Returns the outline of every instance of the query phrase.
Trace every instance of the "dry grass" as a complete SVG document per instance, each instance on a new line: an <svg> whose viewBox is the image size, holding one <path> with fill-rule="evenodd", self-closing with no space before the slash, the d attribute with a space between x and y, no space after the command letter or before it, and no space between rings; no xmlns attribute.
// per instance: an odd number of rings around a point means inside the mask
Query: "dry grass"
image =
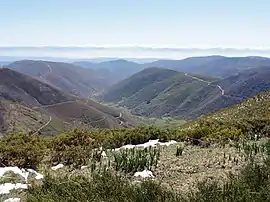
<svg viewBox="0 0 270 202"><path fill-rule="evenodd" d="M168 147L165 147L161 153L160 161L157 168L153 170L156 180L160 181L163 184L172 188L180 192L186 192L190 189L194 188L198 181L202 181L206 179L215 179L221 182L221 183L228 178L228 174L230 173L234 174L241 170L247 162L245 158L244 152L238 152L236 148L227 146L223 148L216 146L212 146L208 148L201 148L196 146L186 145L183 152L183 155L178 157L176 155L177 146L182 145L183 147L183 143L179 143Z"/></svg>

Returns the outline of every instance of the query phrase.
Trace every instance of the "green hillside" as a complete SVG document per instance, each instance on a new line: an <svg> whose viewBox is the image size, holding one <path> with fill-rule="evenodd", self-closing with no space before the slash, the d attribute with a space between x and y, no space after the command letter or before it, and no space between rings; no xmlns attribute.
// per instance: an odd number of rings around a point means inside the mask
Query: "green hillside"
<svg viewBox="0 0 270 202"><path fill-rule="evenodd" d="M196 106L202 102L201 97L207 97L207 94L216 96L221 92L214 86L208 85L215 79L211 77L195 77L195 76L166 69L156 68L148 68L113 86L104 94L100 97L105 101L117 103L121 106L130 109L132 113L140 116L153 117L160 117L165 115L178 116L182 116L184 119ZM192 98L194 98L191 104L187 109L180 106L191 103L188 101ZM196 92L200 92L199 99L195 99ZM177 110L181 110L181 113Z"/></svg>
<svg viewBox="0 0 270 202"><path fill-rule="evenodd" d="M262 137L268 137L270 133L270 93L269 91L261 93L254 97L248 99L241 103L228 108L221 109L215 113L207 115L202 117L198 120L185 124L181 131L188 136L192 136L198 139L210 139L214 138L215 139L219 138L223 139L230 138L234 139L245 138L249 138L254 139L256 135L257 138Z"/></svg>
<svg viewBox="0 0 270 202"><path fill-rule="evenodd" d="M207 84L203 82L196 80L186 76L182 73L178 73L177 75L162 82L161 85L163 85L164 90L162 90L155 94L149 101L145 101L140 103L133 109L134 113L145 116L154 117L159 117L167 114L175 110L179 105L181 103L188 97L200 89L207 86ZM151 90L155 84L151 85L152 86L147 86L144 90L151 92ZM137 93L128 99L133 101L137 95ZM145 94L150 94L149 92ZM141 92L138 93L140 95ZM128 106L130 105L125 105Z"/></svg>
<svg viewBox="0 0 270 202"><path fill-rule="evenodd" d="M177 74L177 72L172 70L157 68L147 68L147 69L141 71L141 72L137 73L126 79L114 85L105 92L101 97L104 100L110 102L118 102L133 95L135 93L141 90L147 86L157 82L161 81Z"/></svg>
<svg viewBox="0 0 270 202"><path fill-rule="evenodd" d="M135 115L158 118L163 116L172 117L178 117L187 120L192 119L196 119L201 116L207 114L212 113L220 109L237 104L248 98L252 97L259 93L270 89L270 80L269 82L270 71L270 67L263 67L259 68L249 69L241 73L222 79L215 79L215 78L176 72L172 72L164 78L163 77L159 80L154 80L146 75L154 73L155 71L155 78L157 74L164 75L164 71L169 72L169 70L159 69L160 68L146 69L119 83L109 89L102 98L106 101L117 103L121 106L128 108ZM113 99L105 99L109 97Z"/></svg>

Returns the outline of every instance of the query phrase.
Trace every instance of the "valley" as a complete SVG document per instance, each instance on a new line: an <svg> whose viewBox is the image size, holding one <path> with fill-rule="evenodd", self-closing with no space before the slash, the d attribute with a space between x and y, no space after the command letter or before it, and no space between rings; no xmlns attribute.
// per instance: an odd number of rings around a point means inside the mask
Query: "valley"
<svg viewBox="0 0 270 202"><path fill-rule="evenodd" d="M270 21L270 1L169 1L123 1L102 1L84 0L70 1L58 0L28 1L3 0L0 4L1 11L0 18L1 31L0 36L0 202L270 202Z"/></svg>
<svg viewBox="0 0 270 202"><path fill-rule="evenodd" d="M36 134L43 134L52 135L63 130L75 128L105 128L132 127L140 125L154 125L162 127L168 127L172 125L182 124L186 122L214 112L220 109L240 103L250 97L269 89L270 85L267 78L270 73L269 68L265 67L268 62L267 58L254 57L232 58L216 56L188 58L178 61L170 60L164 61L160 60L155 62L140 64L123 60L102 61L97 63L85 62L66 63L58 62L26 60L11 62L2 71L2 77L5 81L1 86L1 95L3 99L31 108L38 113L45 113L47 117L42 125L27 131ZM212 68L214 61L216 65L220 63L230 65L229 69L234 72L230 76L222 77L214 77L208 74L208 66ZM206 69L201 75L191 70L200 66L203 69L204 65L208 65ZM173 71L175 64L182 66L186 72ZM116 80L110 78L118 72L124 73ZM102 74L98 71L106 69L113 74ZM238 64L248 65L254 68L240 68ZM9 84L11 78L19 82ZM16 72L22 73L19 77ZM150 67L154 65L163 67ZM222 71L219 69L211 71ZM39 89L34 87L39 85ZM237 65L233 66L236 61Z"/></svg>
<svg viewBox="0 0 270 202"><path fill-rule="evenodd" d="M234 74L221 77L209 76L206 69L205 75L190 71L181 72L171 68L149 67L120 60L103 62L99 64L79 63L72 64L46 61L32 61L24 60L11 63L0 70L0 164L5 166L0 168L0 201L18 197L22 201L73 201L90 200L104 201L104 194L101 190L105 187L110 192L109 199L115 201L126 201L126 194L134 199L141 198L147 202L150 193L155 192L150 201L160 201L165 197L167 201L209 201L214 196L219 201L225 194L224 188L240 190L234 197L248 197L253 199L254 195L246 195L246 189L254 190L245 183L241 187L237 180L246 180L246 173L256 176L263 165L268 174L268 163L270 112L269 81L270 67L239 68L236 64ZM23 169L19 172L32 172L28 179L22 179L18 171L1 172L9 169L14 170ZM131 72L127 71L120 77L110 78L129 65L133 66ZM110 69L111 73L99 74L100 67ZM194 58L194 64L199 65L202 58ZM123 64L117 69L112 65ZM14 183L18 183L12 188L7 188ZM206 190L219 190L223 191L210 192ZM58 194L69 192L68 196ZM201 200L202 193L206 199ZM232 178L228 176L236 176L240 178ZM259 182L255 186L263 186ZM115 195L114 192L125 193ZM248 169L255 164L254 169Z"/></svg>

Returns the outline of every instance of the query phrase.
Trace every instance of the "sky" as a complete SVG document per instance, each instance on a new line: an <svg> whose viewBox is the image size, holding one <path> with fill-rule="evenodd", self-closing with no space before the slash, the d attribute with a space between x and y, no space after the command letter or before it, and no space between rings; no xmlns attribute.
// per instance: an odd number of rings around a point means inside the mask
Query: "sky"
<svg viewBox="0 0 270 202"><path fill-rule="evenodd" d="M0 0L0 46L106 46L138 46L161 47L200 47L204 48L211 47L252 48L266 48L270 47L270 11L270 0L172 0L22 0Z"/></svg>

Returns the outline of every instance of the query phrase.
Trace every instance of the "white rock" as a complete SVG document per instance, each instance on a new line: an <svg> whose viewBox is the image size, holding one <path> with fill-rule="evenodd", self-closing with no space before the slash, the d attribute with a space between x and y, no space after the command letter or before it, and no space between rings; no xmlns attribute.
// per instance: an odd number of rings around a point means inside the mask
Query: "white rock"
<svg viewBox="0 0 270 202"><path fill-rule="evenodd" d="M5 184L1 184L0 187L0 194L8 194L11 190L16 189L27 189L28 187L28 185L26 184L16 183L18 184L6 183Z"/></svg>
<svg viewBox="0 0 270 202"><path fill-rule="evenodd" d="M32 173L36 175L35 179L38 180L40 180L44 178L45 177L41 174L32 169L28 169L26 170L30 173Z"/></svg>
<svg viewBox="0 0 270 202"><path fill-rule="evenodd" d="M106 151L102 151L101 156L103 157L107 157L106 153L104 152Z"/></svg>
<svg viewBox="0 0 270 202"><path fill-rule="evenodd" d="M53 170L57 170L63 168L65 166L63 164L59 164L50 168Z"/></svg>
<svg viewBox="0 0 270 202"><path fill-rule="evenodd" d="M18 167L0 167L0 177L1 177L7 172L13 172L15 174L21 175L25 180L26 182L27 180L27 179L29 175L30 174L23 169L19 169Z"/></svg>
<svg viewBox="0 0 270 202"><path fill-rule="evenodd" d="M122 149L132 149L136 146L134 145L132 145L128 144L130 145L125 145L120 148Z"/></svg>
<svg viewBox="0 0 270 202"><path fill-rule="evenodd" d="M119 151L121 149L127 149L140 148L155 147L159 144L161 146L167 146L178 143L174 140L170 140L169 142L163 142L165 143L159 142L159 139L155 139L157 140L150 140L147 142L142 144L134 145L130 145L132 144L125 145L119 148L116 148L115 151Z"/></svg>
<svg viewBox="0 0 270 202"><path fill-rule="evenodd" d="M141 147L145 148L150 147L155 147L157 143L158 144L159 143L159 139L155 140L149 140L148 142L141 144L135 146L137 147Z"/></svg>
<svg viewBox="0 0 270 202"><path fill-rule="evenodd" d="M141 172L137 172L133 175L136 177L148 178L149 177L154 177L152 172L148 170L145 170Z"/></svg>
<svg viewBox="0 0 270 202"><path fill-rule="evenodd" d="M7 199L3 202L20 202L20 198L8 198L10 199Z"/></svg>
<svg viewBox="0 0 270 202"><path fill-rule="evenodd" d="M30 173L32 173L36 175L35 179L39 180L42 179L43 179L43 175L39 174L39 173L32 169L27 169L27 171L24 169L20 169L17 167L0 167L0 177L1 177L7 172L14 172L12 173L17 174L23 177L27 183L28 178Z"/></svg>
<svg viewBox="0 0 270 202"><path fill-rule="evenodd" d="M81 170L88 168L88 166L81 166Z"/></svg>
<svg viewBox="0 0 270 202"><path fill-rule="evenodd" d="M169 146L173 144L174 144L178 143L174 140L170 140L169 142L161 143L162 142L158 143L162 146Z"/></svg>

